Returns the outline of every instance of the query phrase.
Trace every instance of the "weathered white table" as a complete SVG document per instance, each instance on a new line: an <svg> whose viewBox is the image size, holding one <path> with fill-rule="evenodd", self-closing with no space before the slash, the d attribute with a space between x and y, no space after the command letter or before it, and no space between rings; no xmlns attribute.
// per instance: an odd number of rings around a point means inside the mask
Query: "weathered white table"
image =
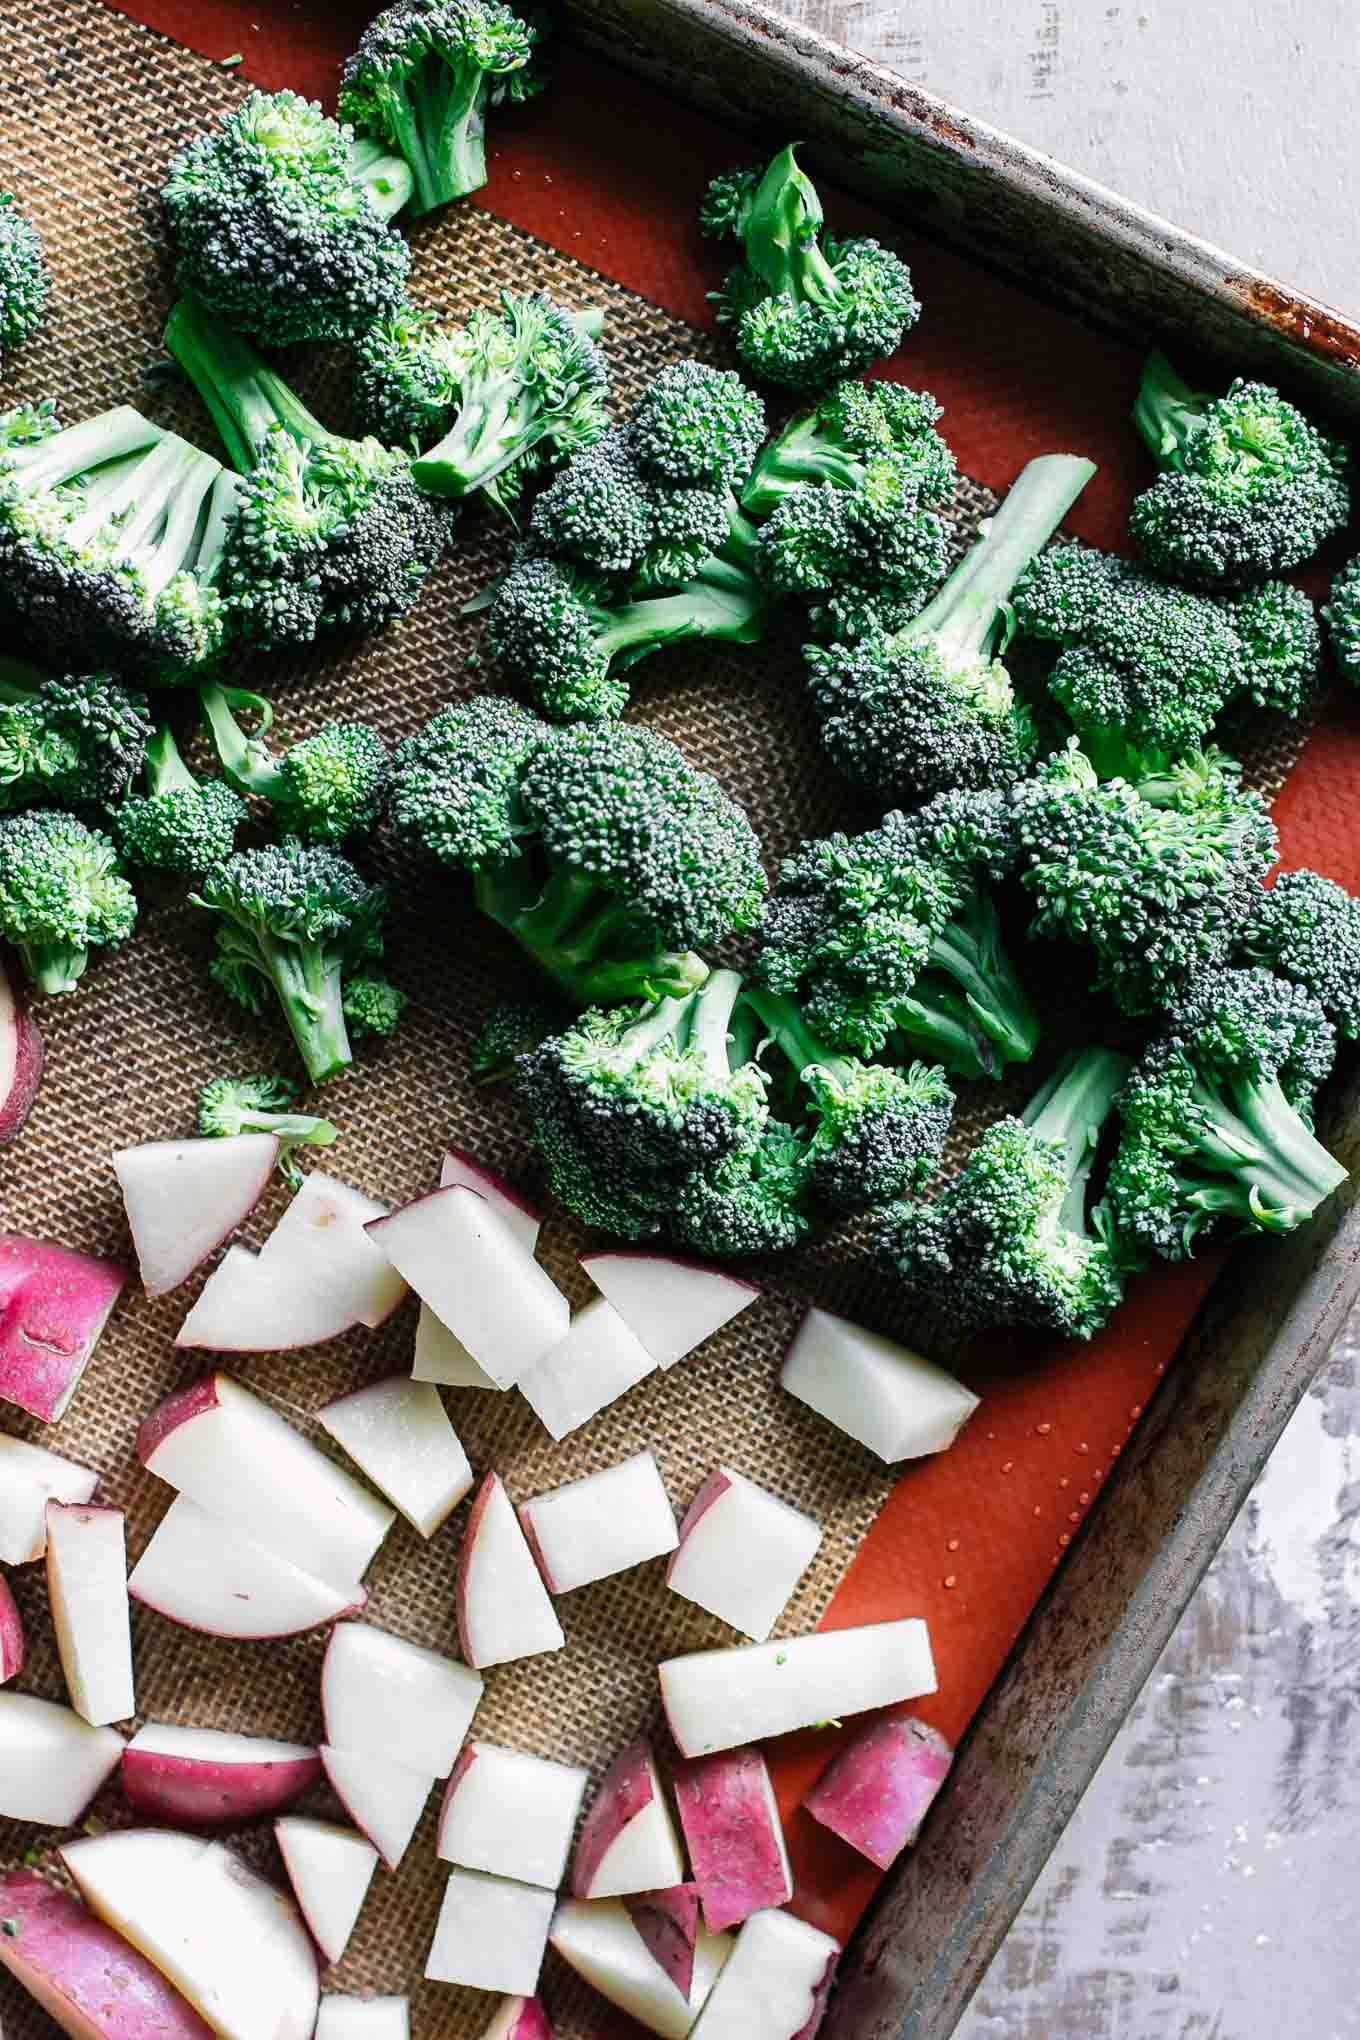
<svg viewBox="0 0 1360 2040"><path fill-rule="evenodd" d="M974 2001L959 2040L1353 2040L1360 2032L1352 1950L1360 1921L1360 1561L1360 1321L1297 1416ZM1360 48L1358 0L1008 0L938 0L907 10L893 0L781 0L787 12L1283 279L1352 312L1360 307L1360 239L1354 231Z"/></svg>

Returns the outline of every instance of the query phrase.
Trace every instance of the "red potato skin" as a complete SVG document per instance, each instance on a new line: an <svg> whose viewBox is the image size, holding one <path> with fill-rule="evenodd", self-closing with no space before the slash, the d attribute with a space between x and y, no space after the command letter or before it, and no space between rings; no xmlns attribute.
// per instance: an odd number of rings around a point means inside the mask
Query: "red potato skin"
<svg viewBox="0 0 1360 2040"><path fill-rule="evenodd" d="M54 1888L33 1872L16 1872L0 1878L0 1913L8 1927L0 1939L0 1962L73 2040L212 2040L212 2030L156 1968L78 1900ZM18 1933L8 1931L10 1921L17 1923Z"/></svg>
<svg viewBox="0 0 1360 2040"><path fill-rule="evenodd" d="M0 1397L46 1423L58 1421L70 1400L129 1276L125 1269L111 1259L92 1256L15 1233L0 1233Z"/></svg>
<svg viewBox="0 0 1360 2040"><path fill-rule="evenodd" d="M708 1931L717 1934L740 1924L757 1911L784 1906L792 1895L768 1800L766 1762L757 1750L747 1747L686 1761L675 1770L675 1788L679 1813Z"/></svg>
<svg viewBox="0 0 1360 2040"><path fill-rule="evenodd" d="M808 2021L792 2040L814 2040L824 2020L839 1962L839 1954L830 1956L824 1974L814 1993L812 2012Z"/></svg>
<svg viewBox="0 0 1360 2040"><path fill-rule="evenodd" d="M686 2001L691 1994L701 1895L697 1883L688 1883L674 1888L627 1896L622 1901L642 1942Z"/></svg>
<svg viewBox="0 0 1360 2040"><path fill-rule="evenodd" d="M294 1760L235 1764L200 1760L125 1748L121 1763L121 1784L127 1804L137 1813L157 1822L190 1829L214 1828L257 1820L285 1809L322 1778L320 1754Z"/></svg>
<svg viewBox="0 0 1360 2040"><path fill-rule="evenodd" d="M730 1490L732 1483L721 1470L715 1470L705 1480L686 1512L679 1529L679 1542L668 1563L666 1577L669 1584L687 1538L707 1511Z"/></svg>
<svg viewBox="0 0 1360 2040"><path fill-rule="evenodd" d="M953 1762L953 1747L935 1730L914 1716L876 1721L853 1737L806 1796L804 1808L817 1821L882 1870L889 1869L904 1848L915 1842L923 1821Z"/></svg>
<svg viewBox="0 0 1360 2040"><path fill-rule="evenodd" d="M457 1790L477 1762L478 1752L466 1743L456 1761L447 1781L442 1799L437 1828L437 1833L442 1841L442 1830Z"/></svg>
<svg viewBox="0 0 1360 2040"><path fill-rule="evenodd" d="M527 1999L514 1999L497 2015L488 2031L488 2039L502 2040L554 2040L553 2029L543 2006L537 1998ZM502 2023L508 2010L509 2024Z"/></svg>
<svg viewBox="0 0 1360 2040"><path fill-rule="evenodd" d="M0 1099L0 1149L16 1140L26 1123L40 1088L46 1054L41 1033L26 1001L17 993L0 957L0 1063L11 1063ZM4 1056L3 1045L7 1036L11 1047L8 1057Z"/></svg>
<svg viewBox="0 0 1360 2040"><path fill-rule="evenodd" d="M518 1505L516 1512L522 1530L545 1586L550 1593L555 1594L559 1591L537 1537L530 1505Z"/></svg>
<svg viewBox="0 0 1360 2040"><path fill-rule="evenodd" d="M7 1580L0 1576L0 1685L6 1684L22 1670L26 1654L26 1643L21 1617Z"/></svg>
<svg viewBox="0 0 1360 2040"><path fill-rule="evenodd" d="M530 1219L541 1224L546 1215L509 1181L461 1147L450 1145L445 1150L448 1160L457 1169L474 1179L473 1183L464 1187L474 1187L477 1182L486 1184ZM454 1187L447 1184L441 1187Z"/></svg>
<svg viewBox="0 0 1360 2040"><path fill-rule="evenodd" d="M650 1745L643 1739L625 1749L606 1773L590 1809L576 1847L572 1869L572 1894L579 1899L588 1899L603 1858L625 1826L651 1803L653 1795L651 1768L653 1761Z"/></svg>
<svg viewBox="0 0 1360 2040"><path fill-rule="evenodd" d="M140 1425L136 1442L137 1457L143 1466L154 1471L151 1462L161 1443L183 1423L219 1407L218 1375L214 1372L203 1375L196 1381L173 1393L147 1415Z"/></svg>
<svg viewBox="0 0 1360 2040"><path fill-rule="evenodd" d="M460 1643L460 1652L465 1662L475 1666L476 1662L469 1631L468 1606L471 1566L482 1519L498 1488L502 1485L497 1474L491 1472L486 1475L472 1501L458 1556L455 1587L456 1619Z"/></svg>

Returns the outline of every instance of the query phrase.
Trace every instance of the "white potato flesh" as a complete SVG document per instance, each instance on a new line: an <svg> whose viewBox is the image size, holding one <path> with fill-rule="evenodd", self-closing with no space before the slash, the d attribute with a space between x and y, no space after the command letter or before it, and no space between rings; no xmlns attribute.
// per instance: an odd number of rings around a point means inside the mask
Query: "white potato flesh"
<svg viewBox="0 0 1360 2040"><path fill-rule="evenodd" d="M577 1312L561 1340L518 1380L520 1391L554 1440L560 1440L582 1426L656 1370L656 1362L607 1299L598 1296Z"/></svg>
<svg viewBox="0 0 1360 2040"><path fill-rule="evenodd" d="M582 1266L664 1371L676 1364L758 1299L760 1291L753 1285L712 1266L675 1257L633 1250L606 1252L583 1257Z"/></svg>
<svg viewBox="0 0 1360 2040"><path fill-rule="evenodd" d="M365 1605L366 1593L358 1582L339 1587L308 1574L247 1537L235 1525L223 1523L183 1495L177 1495L128 1579L129 1596L182 1626L213 1635L251 1639L291 1636L329 1623Z"/></svg>
<svg viewBox="0 0 1360 2040"><path fill-rule="evenodd" d="M461 1149L452 1148L445 1151L440 1170L440 1188L463 1186L483 1196L530 1253L534 1253L542 1223L542 1213L530 1204L499 1175Z"/></svg>
<svg viewBox="0 0 1360 2040"><path fill-rule="evenodd" d="M402 1996L354 1997L329 1993L322 1998L314 2040L409 2040L410 2028L409 2000Z"/></svg>
<svg viewBox="0 0 1360 2040"><path fill-rule="evenodd" d="M120 1185L143 1285L148 1295L159 1296L177 1288L244 1221L270 1183L280 1146L276 1135L261 1133L174 1141L154 1141L113 1153L112 1163Z"/></svg>
<svg viewBox="0 0 1360 2040"><path fill-rule="evenodd" d="M472 1470L435 1387L402 1375L378 1381L325 1405L318 1413L319 1423L421 1536L431 1537L473 1486Z"/></svg>
<svg viewBox="0 0 1360 2040"><path fill-rule="evenodd" d="M558 1595L637 1566L675 1549L679 1540L674 1515L654 1454L645 1450L616 1465L553 1490L522 1505L520 1515L550 1590Z"/></svg>
<svg viewBox="0 0 1360 2040"><path fill-rule="evenodd" d="M0 1691L0 1816L63 1828L76 1823L121 1759L123 1738L111 1727L92 1727L71 1709L52 1701L7 1690Z"/></svg>
<svg viewBox="0 0 1360 2040"><path fill-rule="evenodd" d="M587 1902L573 1899L560 1904L551 1926L550 1943L567 1964L609 2002L664 2040L686 2040L733 1950L731 1936L710 1934L699 1924L689 1999L684 1998L640 1937L621 1900Z"/></svg>
<svg viewBox="0 0 1360 2040"><path fill-rule="evenodd" d="M759 1643L769 1637L821 1543L822 1531L816 1522L730 1467L720 1467L704 1484L681 1525L679 1548L668 1567L667 1581L672 1590Z"/></svg>
<svg viewBox="0 0 1360 2040"><path fill-rule="evenodd" d="M297 1816L282 1816L274 1822L274 1832L289 1880L304 1918L328 1963L340 1961L357 1921L378 1860L378 1850L363 1836L338 1824Z"/></svg>
<svg viewBox="0 0 1360 2040"><path fill-rule="evenodd" d="M82 1718L97 1727L128 1719L136 1712L129 1610L124 1516L122 1510L92 1505L49 1502L47 1513L47 1581L58 1651L71 1702Z"/></svg>
<svg viewBox="0 0 1360 2040"><path fill-rule="evenodd" d="M424 1973L429 1980L526 1997L535 1993L556 1901L553 1892L466 1869L455 1869L449 1878Z"/></svg>
<svg viewBox="0 0 1360 2040"><path fill-rule="evenodd" d="M483 1678L468 1666L368 1624L343 1622L331 1635L322 1669L321 1693L327 1743L335 1750L366 1751L389 1758L395 1751L405 1767L433 1778L447 1778L462 1747L483 1692Z"/></svg>
<svg viewBox="0 0 1360 2040"><path fill-rule="evenodd" d="M98 1482L97 1472L19 1438L0 1434L0 1562L13 1565L30 1563L44 1556L47 1545L46 1505L50 1499L79 1504L91 1500Z"/></svg>
<svg viewBox="0 0 1360 2040"><path fill-rule="evenodd" d="M510 1499L498 1475L487 1475L472 1506L459 1555L457 1587L457 1614L463 1657L479 1669L565 1647L565 1637Z"/></svg>
<svg viewBox="0 0 1360 2040"><path fill-rule="evenodd" d="M386 1215L387 1207L319 1170L310 1172L258 1254L261 1269L272 1278L277 1268L294 1288L338 1299L349 1320L375 1330L398 1308L406 1292L406 1284L372 1242L365 1228Z"/></svg>
<svg viewBox="0 0 1360 2040"><path fill-rule="evenodd" d="M810 2027L840 1952L839 1942L783 1910L767 1910L754 1914L742 1927L733 1952L695 2028L693 2040L797 2040Z"/></svg>
<svg viewBox="0 0 1360 2040"><path fill-rule="evenodd" d="M421 1818L434 1779L369 1751L342 1751L323 1745L320 1754L328 1780L351 1820L377 1849L388 1869L397 1869Z"/></svg>
<svg viewBox="0 0 1360 2040"><path fill-rule="evenodd" d="M442 1807L438 1835L438 1855L448 1863L556 1890L564 1878L571 1842L588 1779L586 1770L475 1740L466 1746L451 1776Z"/></svg>
<svg viewBox="0 0 1360 2040"><path fill-rule="evenodd" d="M419 1312L412 1370L413 1379L431 1384L497 1391L500 1386L482 1369L463 1345L438 1319L428 1305L422 1302Z"/></svg>
<svg viewBox="0 0 1360 2040"><path fill-rule="evenodd" d="M926 1622L915 1618L682 1656L659 1666L663 1703L675 1742L687 1758L759 1741L829 1720L840 1719L936 1691L936 1677Z"/></svg>
<svg viewBox="0 0 1360 2040"><path fill-rule="evenodd" d="M808 1311L790 1347L781 1379L785 1390L889 1464L946 1450L978 1406L979 1398L939 1366L907 1348L836 1315L815 1308Z"/></svg>

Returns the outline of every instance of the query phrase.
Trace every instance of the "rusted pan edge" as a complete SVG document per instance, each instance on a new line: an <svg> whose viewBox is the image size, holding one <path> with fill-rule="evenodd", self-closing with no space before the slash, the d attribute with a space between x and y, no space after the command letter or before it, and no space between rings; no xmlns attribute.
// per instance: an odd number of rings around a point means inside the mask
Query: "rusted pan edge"
<svg viewBox="0 0 1360 2040"><path fill-rule="evenodd" d="M1360 1183L1353 1177L1309 1226L1283 1242L1244 1245L1225 1272L1056 1580L1027 1626L965 1745L918 1848L885 1886L849 1952L822 2040L947 2040L1277 1441L1360 1293ZM1354 1086L1329 1118L1336 1151L1355 1169L1360 1101Z"/></svg>
<svg viewBox="0 0 1360 2040"><path fill-rule="evenodd" d="M769 140L805 136L812 165L1036 292L1135 342L1176 332L1195 347L1227 356L1236 368L1272 372L1336 413L1360 414L1360 324L1244 266L1231 256L801 25L780 19L755 0L565 0L561 11L575 37L740 130Z"/></svg>

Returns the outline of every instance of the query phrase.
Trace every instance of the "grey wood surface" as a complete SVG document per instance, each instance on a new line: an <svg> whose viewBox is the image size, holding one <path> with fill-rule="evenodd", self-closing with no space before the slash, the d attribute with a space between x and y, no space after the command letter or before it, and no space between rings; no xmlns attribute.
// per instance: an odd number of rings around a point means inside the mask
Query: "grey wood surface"
<svg viewBox="0 0 1360 2040"><path fill-rule="evenodd" d="M958 2040L1351 2040L1360 2035L1360 2003L1347 1957L1360 1915L1360 1797L1353 1742L1360 1682L1360 1323L1353 1323L1330 1367L1303 1404L967 2013ZM1353 0L1311 0L1292 8L1240 0L1014 0L1007 6L964 0L905 8L889 0L781 0L784 11L1279 277L1351 313L1360 310L1360 239L1354 234L1354 110L1360 91L1360 11Z"/></svg>

